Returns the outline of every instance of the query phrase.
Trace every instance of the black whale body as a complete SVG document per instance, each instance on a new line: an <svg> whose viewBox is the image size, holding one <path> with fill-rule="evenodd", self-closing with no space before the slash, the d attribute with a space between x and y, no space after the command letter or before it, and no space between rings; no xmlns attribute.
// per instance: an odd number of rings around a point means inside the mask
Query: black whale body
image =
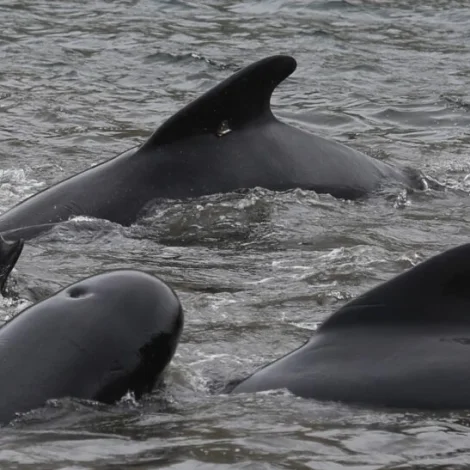
<svg viewBox="0 0 470 470"><path fill-rule="evenodd" d="M0 234L0 291L3 296L7 295L6 289L6 285L9 275L14 267L18 259L22 252L24 245L24 239L18 239L14 241L6 241Z"/></svg>
<svg viewBox="0 0 470 470"><path fill-rule="evenodd" d="M233 388L232 393L244 393L275 389L287 389L299 397L366 405L405 408L438 409L469 409L470 403L470 243L437 255L348 303L326 320L310 340L301 347L257 371Z"/></svg>
<svg viewBox="0 0 470 470"><path fill-rule="evenodd" d="M82 215L109 220L124 225L133 223L146 203L156 198L184 198L231 191L243 188L263 187L272 190L284 190L298 187L351 200L374 191L384 183L391 182L410 187L421 188L421 181L408 171L399 169L343 145L303 131L281 122L273 116L270 107L271 94L277 86L295 70L297 62L290 56L272 56L249 65L210 90L171 117L137 150L133 149L54 185L22 202L0 216L0 233L9 238L30 238L58 223L78 215Z"/></svg>
<svg viewBox="0 0 470 470"><path fill-rule="evenodd" d="M150 391L161 378L164 370L173 356L183 325L183 314L179 300L171 289L159 279L139 271L119 270L96 275L67 287L54 295L26 309L0 328L0 423L4 424L12 420L17 412L25 412L44 405L47 400L54 398L72 397L112 403L119 399L129 391L133 392L137 398Z"/></svg>

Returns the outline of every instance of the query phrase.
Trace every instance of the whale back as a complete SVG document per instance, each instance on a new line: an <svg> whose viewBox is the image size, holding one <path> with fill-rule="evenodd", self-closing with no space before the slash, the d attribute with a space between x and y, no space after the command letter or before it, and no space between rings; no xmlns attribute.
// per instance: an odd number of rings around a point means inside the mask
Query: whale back
<svg viewBox="0 0 470 470"><path fill-rule="evenodd" d="M382 324L417 323L421 324L430 323L470 323L470 244L465 244L442 253L423 262L400 275L374 288L345 305L326 320L319 329L318 333L345 326L368 326Z"/></svg>

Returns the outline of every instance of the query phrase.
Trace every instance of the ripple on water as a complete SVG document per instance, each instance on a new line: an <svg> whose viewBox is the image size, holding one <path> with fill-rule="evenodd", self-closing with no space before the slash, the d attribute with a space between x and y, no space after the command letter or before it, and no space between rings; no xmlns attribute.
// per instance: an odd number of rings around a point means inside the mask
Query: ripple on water
<svg viewBox="0 0 470 470"><path fill-rule="evenodd" d="M199 2L139 0L79 2L16 1L0 0L0 53L0 157L0 207L2 211L44 187L143 142L161 122L204 91L251 61L274 53L293 54L299 63L296 72L273 93L273 112L293 125L340 141L386 161L416 168L444 183L446 190L405 193L389 192L367 201L345 202L307 191L271 192L259 189L184 201L158 201L138 223L126 228L104 221L78 217L28 243L10 281L19 300L2 299L2 321L75 280L108 269L131 267L157 274L176 288L186 311L186 327L164 389L136 405L132 400L109 406L66 399L50 401L45 408L28 413L0 432L0 466L14 469L185 468L397 469L468 468L468 417L465 413L423 413L371 410L297 399L285 391L235 396L219 394L227 383L297 347L311 336L315 327L346 301L432 255L468 240L468 123L470 44L467 37L470 11L466 0L241 1L237 0Z"/></svg>

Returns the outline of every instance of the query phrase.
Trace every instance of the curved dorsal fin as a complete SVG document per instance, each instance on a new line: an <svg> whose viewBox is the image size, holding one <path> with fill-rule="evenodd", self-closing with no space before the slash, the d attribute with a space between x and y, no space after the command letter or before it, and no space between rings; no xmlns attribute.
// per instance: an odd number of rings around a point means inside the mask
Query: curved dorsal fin
<svg viewBox="0 0 470 470"><path fill-rule="evenodd" d="M262 116L271 117L270 100L273 90L296 69L296 60L289 56L276 55L263 59L244 68L228 78L186 106L162 124L142 147L142 149L173 142L189 136L210 133L216 135L221 127L225 125L232 129L240 128L247 123Z"/></svg>
<svg viewBox="0 0 470 470"><path fill-rule="evenodd" d="M465 244L435 256L367 292L345 305L326 320L318 330L319 332L343 326L368 326L384 324L455 322L463 323L470 322L470 244Z"/></svg>

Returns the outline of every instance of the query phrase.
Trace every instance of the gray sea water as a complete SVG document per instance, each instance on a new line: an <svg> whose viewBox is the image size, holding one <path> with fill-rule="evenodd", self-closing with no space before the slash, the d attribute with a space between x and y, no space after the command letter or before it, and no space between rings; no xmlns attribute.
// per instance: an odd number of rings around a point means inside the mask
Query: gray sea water
<svg viewBox="0 0 470 470"><path fill-rule="evenodd" d="M184 105L243 66L270 54L293 54L299 69L273 93L273 110L278 117L294 125L344 143L391 163L416 167L444 184L447 190L392 194L352 203L298 189L278 194L261 189L184 201L160 201L145 218L127 229L106 221L78 218L28 243L10 282L20 299L0 301L1 317L6 318L71 282L106 269L133 266L159 275L176 289L186 311L185 330L164 389L138 403L126 399L113 407L73 400L53 400L43 409L31 411L0 431L0 469L319 469L462 469L470 466L470 415L466 413L430 413L378 411L299 399L282 391L264 394L228 396L215 393L217 386L243 375L303 343L325 317L351 298L439 252L470 240L470 131L470 4L465 0L314 0L208 0L202 1L110 0L0 0L0 210L5 210L40 189L144 141L158 125Z"/></svg>

